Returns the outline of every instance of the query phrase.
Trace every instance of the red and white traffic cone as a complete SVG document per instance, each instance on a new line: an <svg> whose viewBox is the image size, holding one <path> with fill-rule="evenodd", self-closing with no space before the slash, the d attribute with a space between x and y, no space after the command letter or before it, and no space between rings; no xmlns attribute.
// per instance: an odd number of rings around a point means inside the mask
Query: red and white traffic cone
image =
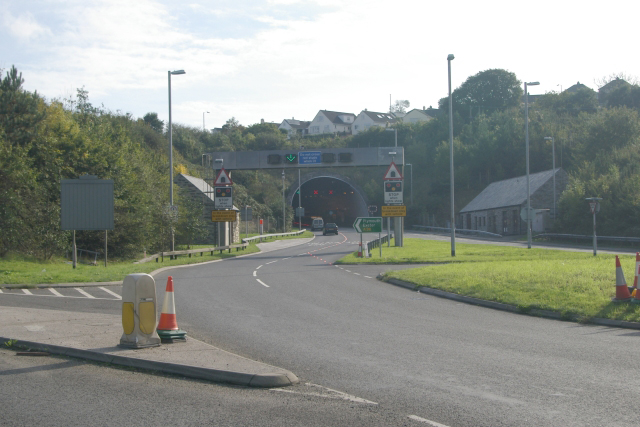
<svg viewBox="0 0 640 427"><path fill-rule="evenodd" d="M640 273L640 252L636 252L636 259L634 281L632 293L631 296L636 296L638 287L638 277Z"/></svg>
<svg viewBox="0 0 640 427"><path fill-rule="evenodd" d="M611 300L617 302L628 301L632 298L626 283L623 272L621 266L620 261L618 256L616 256L616 297Z"/></svg>
<svg viewBox="0 0 640 427"><path fill-rule="evenodd" d="M159 322L157 329L157 332L161 339L161 343L186 342L186 332L179 329L177 322L174 297L173 278L169 275L167 282L166 290Z"/></svg>
<svg viewBox="0 0 640 427"><path fill-rule="evenodd" d="M362 257L362 242L359 242L358 255L358 257Z"/></svg>

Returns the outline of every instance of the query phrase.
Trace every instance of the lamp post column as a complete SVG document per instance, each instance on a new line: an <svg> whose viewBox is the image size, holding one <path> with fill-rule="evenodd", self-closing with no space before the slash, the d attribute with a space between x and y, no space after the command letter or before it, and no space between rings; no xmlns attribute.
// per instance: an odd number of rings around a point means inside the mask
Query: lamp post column
<svg viewBox="0 0 640 427"><path fill-rule="evenodd" d="M527 192L527 235L528 249L531 249L532 245L532 236L531 223L532 219L531 216L530 189L530 181L529 158L529 147L528 104L528 86L535 85L539 85L539 82L524 82L525 94L525 133L526 155L526 166L527 186L526 184Z"/></svg>
<svg viewBox="0 0 640 427"><path fill-rule="evenodd" d="M454 156L453 143L453 127L452 104L451 75L451 61L455 58L453 54L449 54L447 59L448 61L448 79L449 101L449 131L450 153L450 209L451 245L451 256L455 257L455 222L454 199L454 161L453 154Z"/></svg>

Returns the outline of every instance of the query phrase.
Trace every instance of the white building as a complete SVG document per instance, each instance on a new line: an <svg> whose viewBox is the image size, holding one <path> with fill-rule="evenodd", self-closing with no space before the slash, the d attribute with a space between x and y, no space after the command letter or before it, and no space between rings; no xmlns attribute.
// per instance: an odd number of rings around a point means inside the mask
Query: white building
<svg viewBox="0 0 640 427"><path fill-rule="evenodd" d="M429 113L432 111L424 109L414 109L409 112L402 118L403 122L408 124L420 122L425 122L430 120L434 118L434 115Z"/></svg>
<svg viewBox="0 0 640 427"><path fill-rule="evenodd" d="M289 138L296 135L303 136L309 133L308 132L309 126L311 122L305 121L296 120L292 118L293 119L286 119L280 124L278 128L286 132Z"/></svg>
<svg viewBox="0 0 640 427"><path fill-rule="evenodd" d="M351 134L352 125L356 116L351 113L337 112L324 110L320 110L309 125L309 135L332 134L340 133L347 134Z"/></svg>
<svg viewBox="0 0 640 427"><path fill-rule="evenodd" d="M361 132L364 132L374 126L385 128L394 125L398 121L394 114L368 111L365 108L356 118L352 127L352 134L356 135Z"/></svg>

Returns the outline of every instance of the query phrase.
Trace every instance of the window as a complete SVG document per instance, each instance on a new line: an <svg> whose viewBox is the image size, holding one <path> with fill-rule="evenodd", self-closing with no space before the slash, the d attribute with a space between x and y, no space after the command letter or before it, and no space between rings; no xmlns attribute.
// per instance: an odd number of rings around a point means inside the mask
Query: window
<svg viewBox="0 0 640 427"><path fill-rule="evenodd" d="M319 126L313 126L311 127L310 128L310 132L311 134L315 134L320 132Z"/></svg>

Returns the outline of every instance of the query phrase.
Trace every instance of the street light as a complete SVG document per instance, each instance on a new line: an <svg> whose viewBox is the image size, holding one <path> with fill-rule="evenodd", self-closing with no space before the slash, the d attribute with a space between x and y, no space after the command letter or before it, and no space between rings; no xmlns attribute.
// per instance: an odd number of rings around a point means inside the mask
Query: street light
<svg viewBox="0 0 640 427"><path fill-rule="evenodd" d="M531 215L530 193L529 158L529 140L528 117L528 92L527 87L532 86L539 85L539 82L524 82L525 94L525 131L526 153L526 160L527 190L527 233L528 249L531 249L532 245Z"/></svg>
<svg viewBox="0 0 640 427"><path fill-rule="evenodd" d="M411 182L410 187L410 204L413 205L413 197L412 186L413 182L412 173L412 164L408 163L405 165L411 167L410 172L410 178Z"/></svg>
<svg viewBox="0 0 640 427"><path fill-rule="evenodd" d="M553 217L555 220L556 216L556 183L555 176L556 178L555 157L555 150L554 137L546 137L543 139L547 140L551 140L552 144L552 158L553 180Z"/></svg>
<svg viewBox="0 0 640 427"><path fill-rule="evenodd" d="M203 112L203 131L205 131L205 112ZM207 111L206 110L206 114L208 114L211 112Z"/></svg>
<svg viewBox="0 0 640 427"><path fill-rule="evenodd" d="M286 229L285 210L285 173L283 168L282 173L282 184L283 204L283 233L286 233Z"/></svg>
<svg viewBox="0 0 640 427"><path fill-rule="evenodd" d="M185 74L185 70L177 70L173 71L168 71L168 94L169 116L169 160L170 166L169 170L170 174L170 209L173 210L173 172L172 149L172 130L171 97L171 75L176 75ZM172 226L171 252L175 250L174 239L174 232Z"/></svg>
<svg viewBox="0 0 640 427"><path fill-rule="evenodd" d="M451 233L451 256L455 257L455 224L454 201L454 169L453 146L453 127L452 104L451 75L451 61L455 59L453 54L449 54L447 58L448 64L448 79L449 101L449 128L450 150L450 203L451 215L450 219Z"/></svg>

